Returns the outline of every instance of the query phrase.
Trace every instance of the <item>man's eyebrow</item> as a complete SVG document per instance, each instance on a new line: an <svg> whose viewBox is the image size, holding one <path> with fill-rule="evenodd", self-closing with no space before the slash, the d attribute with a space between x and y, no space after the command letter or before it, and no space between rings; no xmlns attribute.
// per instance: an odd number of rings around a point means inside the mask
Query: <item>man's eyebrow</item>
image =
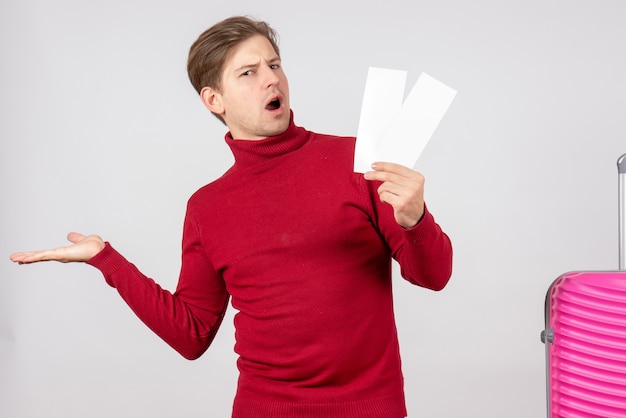
<svg viewBox="0 0 626 418"><path fill-rule="evenodd" d="M259 66L259 62L255 62L257 63L245 64L238 67L233 70L235 72L240 72L246 69L254 68Z"/></svg>
<svg viewBox="0 0 626 418"><path fill-rule="evenodd" d="M254 63L246 64L242 65L234 69L235 73L241 71L245 69L255 68L259 66L260 65L260 61L258 61ZM274 64L282 62L280 56L276 56L266 61L270 64Z"/></svg>

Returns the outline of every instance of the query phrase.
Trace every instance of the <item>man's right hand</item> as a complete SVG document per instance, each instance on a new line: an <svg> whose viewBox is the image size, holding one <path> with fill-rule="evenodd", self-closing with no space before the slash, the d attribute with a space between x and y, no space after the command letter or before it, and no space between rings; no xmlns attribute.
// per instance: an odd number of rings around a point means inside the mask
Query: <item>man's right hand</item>
<svg viewBox="0 0 626 418"><path fill-rule="evenodd" d="M100 252L105 247L105 243L99 236L95 235L85 236L75 232L68 233L67 239L73 244L65 247L59 247L54 249L37 251L15 253L10 256L11 260L20 264L28 264L43 261L56 261L65 263L72 262L85 262Z"/></svg>

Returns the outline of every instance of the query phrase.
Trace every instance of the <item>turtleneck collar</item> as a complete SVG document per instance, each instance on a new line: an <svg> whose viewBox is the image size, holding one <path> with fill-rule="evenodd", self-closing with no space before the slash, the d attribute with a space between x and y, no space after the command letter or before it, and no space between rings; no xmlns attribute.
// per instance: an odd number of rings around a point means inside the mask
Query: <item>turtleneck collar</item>
<svg viewBox="0 0 626 418"><path fill-rule="evenodd" d="M234 156L236 165L241 166L246 166L260 163L296 150L303 146L309 139L308 131L301 127L295 126L294 121L293 112L291 112L290 122L288 128L282 133L278 135L269 137L259 140L235 140L229 131L225 137L225 141L230 148Z"/></svg>

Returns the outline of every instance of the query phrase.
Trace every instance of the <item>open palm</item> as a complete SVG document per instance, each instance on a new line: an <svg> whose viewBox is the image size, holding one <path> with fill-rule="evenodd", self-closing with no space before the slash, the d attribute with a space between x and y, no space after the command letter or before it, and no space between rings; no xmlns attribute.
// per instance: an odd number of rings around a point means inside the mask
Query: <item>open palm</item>
<svg viewBox="0 0 626 418"><path fill-rule="evenodd" d="M15 253L10 256L11 260L20 264L26 264L44 261L56 261L65 263L72 262L83 262L88 260L94 256L103 249L105 245L103 239L96 235L85 236L76 232L72 232L68 234L67 238L72 244L68 246L55 248L55 249Z"/></svg>

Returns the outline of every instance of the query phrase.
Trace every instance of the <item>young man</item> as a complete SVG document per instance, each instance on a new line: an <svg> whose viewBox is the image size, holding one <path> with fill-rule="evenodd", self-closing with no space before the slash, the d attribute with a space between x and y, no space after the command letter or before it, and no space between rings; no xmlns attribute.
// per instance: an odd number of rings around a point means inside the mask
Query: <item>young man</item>
<svg viewBox="0 0 626 418"><path fill-rule="evenodd" d="M416 285L436 290L444 288L451 274L452 252L450 241L427 210L423 198L424 177L411 169L392 163L375 163L372 171L362 175L352 171L355 139L313 133L295 125L289 103L289 89L273 31L267 24L239 16L221 21L201 35L191 48L187 71L205 106L229 127L225 139L235 156L235 163L223 176L200 189L189 200L183 229L182 264L177 290L172 295L138 270L98 236L68 235L73 245L52 250L13 254L11 260L25 264L50 259L64 262L83 261L95 266L148 326L187 359L197 358L208 348L222 321L229 299L239 311L235 317L239 380L232 417L364 417L397 418L406 416L402 374L392 300L391 259L399 260L403 277Z"/></svg>

